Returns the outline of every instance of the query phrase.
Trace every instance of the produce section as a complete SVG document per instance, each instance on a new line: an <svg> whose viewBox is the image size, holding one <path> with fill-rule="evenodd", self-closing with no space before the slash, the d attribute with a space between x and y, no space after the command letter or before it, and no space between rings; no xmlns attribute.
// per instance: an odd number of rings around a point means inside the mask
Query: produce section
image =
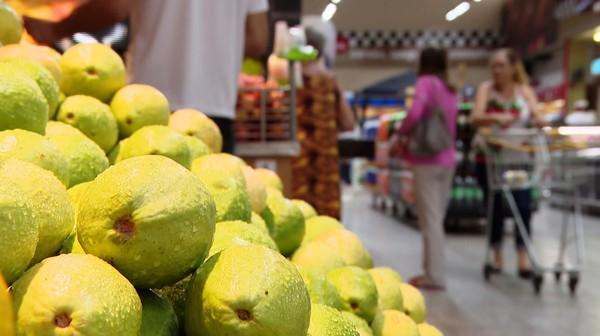
<svg viewBox="0 0 600 336"><path fill-rule="evenodd" d="M427 323L424 297L391 269L375 267L373 258L359 237L337 220L318 215L308 203L286 198L282 192L290 186L274 172L247 165L260 159L260 154L235 156L221 153L222 137L215 124L199 110L180 110L170 113L169 98L153 87L135 83L126 85L124 61L108 47L100 44L79 44L53 60L38 64L39 57L49 53L41 47L8 46L19 49L19 60L0 49L0 276L0 332L1 336L26 335L187 335L384 336L389 335L424 336L441 334ZM294 108L294 87L285 92L259 90L259 94L245 92L240 107L245 113L237 135L249 142L259 140L294 141L294 114L281 105ZM256 121L254 99L270 111ZM251 131L257 121L260 127L260 138ZM286 129L277 120L288 122ZM2 278L11 286L8 292Z"/></svg>

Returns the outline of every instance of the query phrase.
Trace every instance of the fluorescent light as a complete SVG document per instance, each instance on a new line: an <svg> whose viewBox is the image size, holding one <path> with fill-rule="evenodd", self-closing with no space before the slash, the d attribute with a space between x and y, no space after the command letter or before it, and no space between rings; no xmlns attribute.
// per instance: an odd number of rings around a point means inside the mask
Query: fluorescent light
<svg viewBox="0 0 600 336"><path fill-rule="evenodd" d="M342 0L331 0L331 2L335 4L339 4Z"/></svg>
<svg viewBox="0 0 600 336"><path fill-rule="evenodd" d="M333 17L335 14L337 10L337 5L333 4L334 3L329 3L324 10L321 17L323 21L330 21Z"/></svg>
<svg viewBox="0 0 600 336"><path fill-rule="evenodd" d="M88 43L98 43L97 39L91 35L87 33L75 33L72 38L77 43L83 43L81 44Z"/></svg>
<svg viewBox="0 0 600 336"><path fill-rule="evenodd" d="M465 1L464 1L458 5L453 9L449 11L446 15L446 20L448 21L452 21L464 14L469 10L471 6L469 2Z"/></svg>
<svg viewBox="0 0 600 336"><path fill-rule="evenodd" d="M596 135L600 134L600 126L588 126L584 127L572 126L564 126L558 128L558 133L561 135L565 136L584 135Z"/></svg>
<svg viewBox="0 0 600 336"><path fill-rule="evenodd" d="M474 0L474 2L481 2L483 0Z"/></svg>
<svg viewBox="0 0 600 336"><path fill-rule="evenodd" d="M600 29L599 29L597 30L596 30L593 36L594 43L595 42L600 43Z"/></svg>

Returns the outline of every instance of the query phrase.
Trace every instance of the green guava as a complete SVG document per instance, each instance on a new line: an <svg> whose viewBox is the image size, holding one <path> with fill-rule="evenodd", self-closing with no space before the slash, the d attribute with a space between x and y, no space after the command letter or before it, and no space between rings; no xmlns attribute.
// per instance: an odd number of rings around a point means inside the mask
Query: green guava
<svg viewBox="0 0 600 336"><path fill-rule="evenodd" d="M240 164L229 156L221 154L210 154L199 158L193 161L191 170L204 184L208 189L215 202L217 210L217 222L225 221L240 220L246 222L250 221L252 211L245 181Z"/></svg>
<svg viewBox="0 0 600 336"><path fill-rule="evenodd" d="M328 281L324 273L307 271L299 267L299 269L309 294L311 302L325 305L339 310L343 310L343 304L335 286Z"/></svg>
<svg viewBox="0 0 600 336"><path fill-rule="evenodd" d="M280 191L283 191L283 183L280 177L274 172L270 170L262 168L261 168L254 169L263 181L267 188L273 188Z"/></svg>
<svg viewBox="0 0 600 336"><path fill-rule="evenodd" d="M193 174L172 160L162 156L149 155L136 157L123 161L111 167L97 177L87 188L78 206L77 229L77 236L84 250L109 262L134 284L138 288L157 288L177 282L195 270L205 258L212 242L215 226L215 206L205 187Z"/></svg>
<svg viewBox="0 0 600 336"><path fill-rule="evenodd" d="M124 87L117 92L113 98L110 105L117 122L121 138L125 138L130 136L143 127L153 125L160 125L167 126L169 120L170 108L168 100L162 93L152 86L139 84L131 84Z"/></svg>
<svg viewBox="0 0 600 336"><path fill-rule="evenodd" d="M425 300L422 294L418 289L411 285L406 283L401 283L401 287L403 299L404 312L414 320L418 324L422 323L426 321L427 312L426 307Z"/></svg>
<svg viewBox="0 0 600 336"><path fill-rule="evenodd" d="M67 96L80 95L86 95L94 97L104 102L108 102L118 90L126 84L127 76L124 63L120 56L108 46L98 43L88 43L86 44L77 44L67 50L61 58L60 63L62 74L60 85L61 89Z"/></svg>
<svg viewBox="0 0 600 336"><path fill-rule="evenodd" d="M4 162L0 162L0 238L0 274L4 276L9 285L13 282L26 270L34 255L38 241L39 229L39 225L34 216L35 210L35 202L31 201L19 184L15 182L9 174L14 166L27 165L21 161L9 160Z"/></svg>
<svg viewBox="0 0 600 336"><path fill-rule="evenodd" d="M10 68L19 70L34 80L42 91L48 105L48 118L50 119L54 117L58 104L60 91L59 86L51 72L46 69L42 64L26 59L7 59L0 61L0 68Z"/></svg>
<svg viewBox="0 0 600 336"><path fill-rule="evenodd" d="M306 230L303 241L303 244L313 240L324 234L337 230L344 229L344 225L336 219L328 216L315 216L306 220Z"/></svg>
<svg viewBox="0 0 600 336"><path fill-rule="evenodd" d="M370 254L358 237L358 236L350 231L343 229L338 229L319 236L313 241L323 243L334 249L339 256L345 261L347 265L360 267L366 269L373 268L373 261Z"/></svg>
<svg viewBox="0 0 600 336"><path fill-rule="evenodd" d="M263 232L269 234L269 231L266 224L264 220L261 216L254 212L252 212L251 216L251 220L248 222L252 225L256 227Z"/></svg>
<svg viewBox="0 0 600 336"><path fill-rule="evenodd" d="M223 140L221 132L216 123L209 118L203 113L197 110L191 109L182 109L174 112L169 119L169 127L183 134L196 137L203 141L210 149L212 153L220 153L222 149Z"/></svg>
<svg viewBox="0 0 600 336"><path fill-rule="evenodd" d="M202 156L210 154L211 152L210 148L201 140L199 138L192 136L184 135L185 140L188 146L190 154L190 160L192 161Z"/></svg>
<svg viewBox="0 0 600 336"><path fill-rule="evenodd" d="M119 143L118 152L114 160L115 163L134 157L145 155L161 155L169 158L177 162L183 166L189 169L191 164L191 160L189 148L184 137L180 134L172 130L166 126L154 125L152 126L146 126L138 130L128 138L123 140Z"/></svg>
<svg viewBox="0 0 600 336"><path fill-rule="evenodd" d="M32 163L53 173L65 186L69 186L69 167L67 158L57 146L47 139L39 134L23 130L18 129L0 132L0 161L13 158L25 161Z"/></svg>
<svg viewBox="0 0 600 336"><path fill-rule="evenodd" d="M39 238L31 264L36 263L59 252L62 244L74 227L74 211L68 196L66 189L52 173L28 162L16 160L7 160L0 166L0 180L10 179L13 183L19 186L23 195L27 198L29 203L33 205L33 215L39 227Z"/></svg>
<svg viewBox="0 0 600 336"><path fill-rule="evenodd" d="M134 287L115 269L107 263L92 255L64 254L59 256L48 258L30 269L13 285L14 306L17 313L17 328L20 335L106 335L139 336L142 318L142 305Z"/></svg>
<svg viewBox="0 0 600 336"><path fill-rule="evenodd" d="M186 303L186 331L188 336L229 335L247 336L270 335L306 336L310 319L310 299L301 276L295 266L275 251L263 246L255 245L231 247L208 259L195 273L188 291L188 297Z"/></svg>
<svg viewBox="0 0 600 336"><path fill-rule="evenodd" d="M208 255L209 257L224 250L233 246L254 244L264 246L272 249L278 251L277 246L270 236L251 224L240 221L228 221L216 223L215 232L213 242Z"/></svg>
<svg viewBox="0 0 600 336"><path fill-rule="evenodd" d="M65 123L50 121L47 126L46 137L60 149L66 157L68 162L69 176L69 187L73 187L81 183L92 181L98 175L109 167L109 162L103 150L94 142L77 129Z"/></svg>
<svg viewBox="0 0 600 336"><path fill-rule="evenodd" d="M102 148L106 152L113 148L118 140L118 129L116 121L108 105L93 97L81 95L74 95L66 98L60 106L57 115L57 120L69 124L78 129Z"/></svg>
<svg viewBox="0 0 600 336"><path fill-rule="evenodd" d="M44 134L49 113L49 109L48 104L41 89L33 79L17 69L10 69L2 68L0 71L0 131L16 129L21 129L42 134Z"/></svg>
<svg viewBox="0 0 600 336"><path fill-rule="evenodd" d="M366 270L353 266L346 266L331 271L327 273L327 278L336 288L342 300L344 306L343 310L351 312L364 319L368 322L372 322L377 310L378 295L376 286L371 276Z"/></svg>
<svg viewBox="0 0 600 336"><path fill-rule="evenodd" d="M19 43L21 39L24 30L23 23L17 12L10 6L6 3L0 1L0 46Z"/></svg>
<svg viewBox="0 0 600 336"><path fill-rule="evenodd" d="M345 311L341 311L342 315L352 323L355 327L359 334L359 336L373 336L373 333L368 323L363 319L357 316L352 313Z"/></svg>
<svg viewBox="0 0 600 336"><path fill-rule="evenodd" d="M151 290L143 290L138 293L140 297L142 305L142 320L140 336L177 336L179 333L179 325L176 313L170 301Z"/></svg>
<svg viewBox="0 0 600 336"><path fill-rule="evenodd" d="M271 236L277 244L281 253L285 256L291 256L297 249L300 245L304 236L305 230L305 223L303 215L300 211L291 201L287 199L277 190L270 188L267 191L267 206L260 216L265 220Z"/></svg>
<svg viewBox="0 0 600 336"><path fill-rule="evenodd" d="M311 309L310 327L309 325L308 335L313 336L360 336L353 323L344 317L340 311L325 305L319 304L312 304Z"/></svg>
<svg viewBox="0 0 600 336"><path fill-rule="evenodd" d="M443 336L443 334L440 330L433 326L427 323L420 323L422 324L418 324L419 336Z"/></svg>
<svg viewBox="0 0 600 336"><path fill-rule="evenodd" d="M248 192L253 212L260 213L263 211L266 206L266 201L267 195L266 186L263 181L260 177L255 171L255 170L248 166L245 166L242 168L245 178Z"/></svg>
<svg viewBox="0 0 600 336"><path fill-rule="evenodd" d="M314 207L307 202L303 200L297 199L295 199L291 201L300 209L303 214L305 218L305 220L307 220L318 215Z"/></svg>
<svg viewBox="0 0 600 336"><path fill-rule="evenodd" d="M398 273L389 268L383 267L379 268L373 268L368 271L375 283L378 293L378 310L394 310L403 311L403 300L401 287L402 279Z"/></svg>
<svg viewBox="0 0 600 336"><path fill-rule="evenodd" d="M420 336L417 325L408 315L396 310L386 310L378 313L372 324L373 336Z"/></svg>
<svg viewBox="0 0 600 336"><path fill-rule="evenodd" d="M343 258L337 254L337 251L324 243L316 242L309 242L302 245L296 250L291 259L293 263L309 271L312 271L326 273L334 269L345 266L347 265Z"/></svg>

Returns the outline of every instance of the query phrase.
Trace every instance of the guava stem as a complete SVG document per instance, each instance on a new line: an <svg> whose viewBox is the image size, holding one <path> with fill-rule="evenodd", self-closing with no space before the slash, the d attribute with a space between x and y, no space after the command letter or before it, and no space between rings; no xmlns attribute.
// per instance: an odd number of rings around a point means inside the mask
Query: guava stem
<svg viewBox="0 0 600 336"><path fill-rule="evenodd" d="M243 321L248 321L252 319L252 317L251 313L247 310L241 309L237 309L236 312L239 319Z"/></svg>
<svg viewBox="0 0 600 336"><path fill-rule="evenodd" d="M60 328L65 328L69 326L71 322L71 318L66 314L62 314L55 316L54 321L55 325Z"/></svg>
<svg viewBox="0 0 600 336"><path fill-rule="evenodd" d="M115 222L114 227L115 231L116 231L127 238L129 238L134 235L135 228L135 224L130 216L126 216L119 219Z"/></svg>

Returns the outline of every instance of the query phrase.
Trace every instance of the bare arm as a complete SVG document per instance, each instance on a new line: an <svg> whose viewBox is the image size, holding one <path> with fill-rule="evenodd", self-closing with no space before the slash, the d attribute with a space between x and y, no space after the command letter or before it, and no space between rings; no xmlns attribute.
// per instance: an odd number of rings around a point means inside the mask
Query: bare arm
<svg viewBox="0 0 600 336"><path fill-rule="evenodd" d="M268 21L267 12L257 13L248 15L246 19L245 30L246 30L245 43L245 56L257 58L263 56L266 52L268 41L269 32L268 31Z"/></svg>
<svg viewBox="0 0 600 336"><path fill-rule="evenodd" d="M477 127L483 127L496 125L498 124L503 125L507 125L514 121L514 117L509 113L498 113L490 114L486 113L487 106L491 91L491 83L487 82L481 84L478 89L473 110L471 116L471 122Z"/></svg>
<svg viewBox="0 0 600 336"><path fill-rule="evenodd" d="M91 32L98 31L114 24L125 20L129 17L133 0L90 0L80 6L68 17L59 22L52 22L26 17L24 21L27 31L33 36L36 41L46 44L52 44L62 38L70 36L77 32Z"/></svg>
<svg viewBox="0 0 600 336"><path fill-rule="evenodd" d="M522 89L524 97L529 107L532 114L533 123L538 126L542 126L546 124L544 115L542 111L539 106L539 102L536 94L534 90L528 85L524 85Z"/></svg>
<svg viewBox="0 0 600 336"><path fill-rule="evenodd" d="M339 102L339 117L338 115L340 130L343 131L350 131L354 130L355 122L355 117L353 112L344 96L338 88Z"/></svg>

